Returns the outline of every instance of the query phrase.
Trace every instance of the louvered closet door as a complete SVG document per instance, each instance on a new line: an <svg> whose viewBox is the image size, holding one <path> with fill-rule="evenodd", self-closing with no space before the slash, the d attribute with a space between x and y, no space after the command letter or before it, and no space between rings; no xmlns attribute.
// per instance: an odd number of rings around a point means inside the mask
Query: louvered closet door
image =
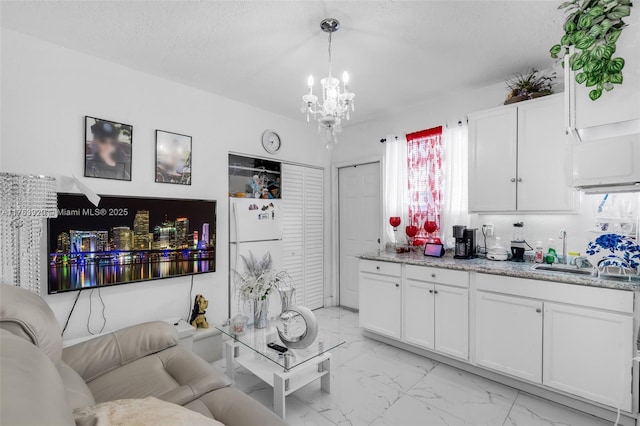
<svg viewBox="0 0 640 426"><path fill-rule="evenodd" d="M323 307L324 273L323 238L323 170L311 168L305 168L304 195L304 244L305 252L304 261L305 283L305 305L311 309Z"/></svg>
<svg viewBox="0 0 640 426"><path fill-rule="evenodd" d="M296 282L296 303L315 309L322 307L324 298L323 290L324 286L323 221L323 170L307 167L283 164L282 172L283 202L285 268Z"/></svg>
<svg viewBox="0 0 640 426"><path fill-rule="evenodd" d="M305 305L304 292L304 187L304 168L297 166L282 164L282 171L283 226L284 269L289 273L296 283L296 288L295 303Z"/></svg>

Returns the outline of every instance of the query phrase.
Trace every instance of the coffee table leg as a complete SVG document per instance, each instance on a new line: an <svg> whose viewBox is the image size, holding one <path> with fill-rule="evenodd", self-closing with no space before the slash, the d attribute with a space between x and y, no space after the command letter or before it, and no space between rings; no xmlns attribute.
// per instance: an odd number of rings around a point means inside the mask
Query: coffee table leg
<svg viewBox="0 0 640 426"><path fill-rule="evenodd" d="M234 360L236 344L233 340L227 340L225 343L225 350L226 370L227 376L232 380L234 380L235 373L234 364Z"/></svg>
<svg viewBox="0 0 640 426"><path fill-rule="evenodd" d="M284 420L285 418L285 402L286 398L285 393L286 379L277 373L274 373L273 399L274 413Z"/></svg>
<svg viewBox="0 0 640 426"><path fill-rule="evenodd" d="M322 361L320 365L323 370L328 372L321 377L321 389L327 393L331 393L331 354L327 354L330 356L326 360Z"/></svg>

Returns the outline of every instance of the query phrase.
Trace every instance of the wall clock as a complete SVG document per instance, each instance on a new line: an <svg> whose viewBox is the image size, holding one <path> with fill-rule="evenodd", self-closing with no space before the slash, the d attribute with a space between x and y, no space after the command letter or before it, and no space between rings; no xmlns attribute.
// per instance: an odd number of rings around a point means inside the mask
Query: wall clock
<svg viewBox="0 0 640 426"><path fill-rule="evenodd" d="M269 130L265 130L262 136L262 143L263 147L268 153L273 154L277 153L281 147L281 140L279 135L275 131Z"/></svg>

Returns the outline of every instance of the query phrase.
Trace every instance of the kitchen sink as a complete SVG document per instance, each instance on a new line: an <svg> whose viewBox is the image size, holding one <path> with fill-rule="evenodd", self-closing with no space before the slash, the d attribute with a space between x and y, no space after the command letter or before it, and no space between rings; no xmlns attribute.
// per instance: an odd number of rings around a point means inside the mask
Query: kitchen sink
<svg viewBox="0 0 640 426"><path fill-rule="evenodd" d="M579 268L575 265L555 264L540 264L533 266L534 270L551 272L571 274L584 275L593 275L594 269L592 268Z"/></svg>

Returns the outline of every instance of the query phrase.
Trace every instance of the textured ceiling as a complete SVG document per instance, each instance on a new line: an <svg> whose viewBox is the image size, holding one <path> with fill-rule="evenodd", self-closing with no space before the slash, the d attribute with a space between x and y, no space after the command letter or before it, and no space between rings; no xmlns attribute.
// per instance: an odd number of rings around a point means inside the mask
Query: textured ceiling
<svg viewBox="0 0 640 426"><path fill-rule="evenodd" d="M346 69L351 75L351 89L357 94L354 121L364 120L421 102L430 97L449 91L475 88L502 81L513 73L533 66L544 68L552 66L547 49L561 37L562 16L555 1L450 1L249 1L45 1L3 1L0 6L2 26L99 57L301 120L300 97L306 91L306 77L312 73L318 81L327 71L327 41L318 24L323 17L334 17L341 21L342 29L334 35L334 73L339 75Z"/></svg>

